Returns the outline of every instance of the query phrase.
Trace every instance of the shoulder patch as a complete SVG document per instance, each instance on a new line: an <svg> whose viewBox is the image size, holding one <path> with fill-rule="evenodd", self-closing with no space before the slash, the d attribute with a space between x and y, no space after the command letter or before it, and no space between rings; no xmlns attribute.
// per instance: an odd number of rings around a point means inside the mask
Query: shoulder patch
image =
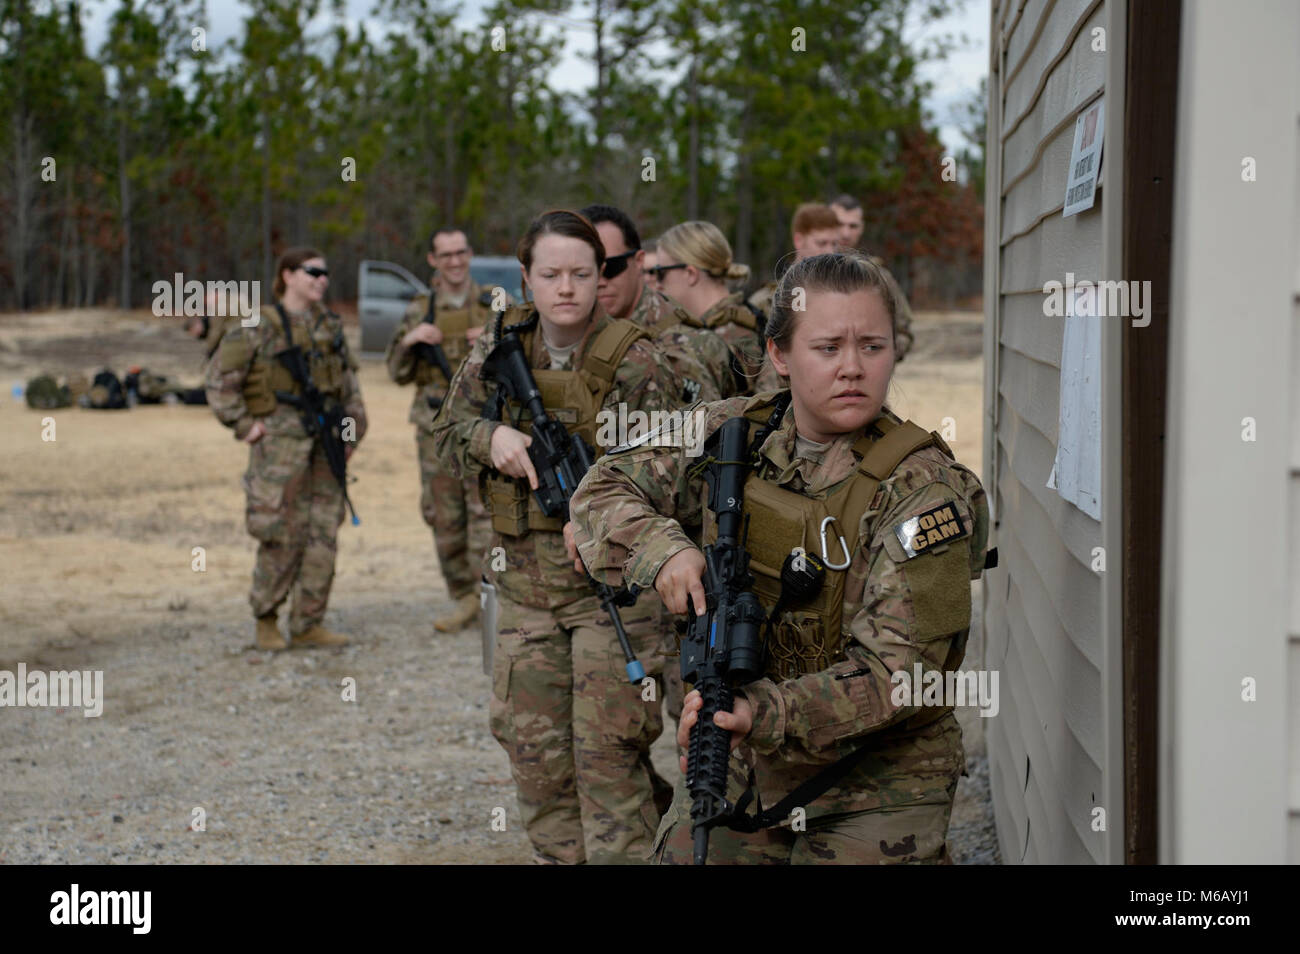
<svg viewBox="0 0 1300 954"><path fill-rule="evenodd" d="M948 502L913 516L893 527L893 531L909 560L940 544L970 536L970 530L965 527L954 503Z"/></svg>

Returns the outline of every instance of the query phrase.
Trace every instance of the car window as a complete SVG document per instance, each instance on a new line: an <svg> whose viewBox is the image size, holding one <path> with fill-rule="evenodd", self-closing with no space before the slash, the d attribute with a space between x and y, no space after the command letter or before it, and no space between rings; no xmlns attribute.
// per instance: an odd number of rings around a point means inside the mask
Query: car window
<svg viewBox="0 0 1300 954"><path fill-rule="evenodd" d="M471 263L471 273L475 281L480 285L489 289L498 285L502 287L512 296L517 299L521 298L520 279L520 271L517 263L508 265L486 264L481 266L476 263Z"/></svg>
<svg viewBox="0 0 1300 954"><path fill-rule="evenodd" d="M366 297L401 300L411 300L418 291L408 281L396 273L371 266L367 272L366 291Z"/></svg>

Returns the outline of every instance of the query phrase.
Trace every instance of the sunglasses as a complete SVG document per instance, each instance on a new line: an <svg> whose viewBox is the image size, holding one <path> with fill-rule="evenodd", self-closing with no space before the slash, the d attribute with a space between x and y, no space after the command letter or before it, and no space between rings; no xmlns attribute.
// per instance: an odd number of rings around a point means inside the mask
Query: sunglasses
<svg viewBox="0 0 1300 954"><path fill-rule="evenodd" d="M646 270L656 282L661 282L665 273L672 270L688 267L685 263L681 263L670 265L657 265Z"/></svg>
<svg viewBox="0 0 1300 954"><path fill-rule="evenodd" d="M623 273L628 266L631 257L637 253L640 249L634 249L619 255L607 257L604 263L602 274L605 279L612 279Z"/></svg>
<svg viewBox="0 0 1300 954"><path fill-rule="evenodd" d="M312 266L300 266L300 270L304 271L308 276L315 278L328 277L329 273L329 269Z"/></svg>

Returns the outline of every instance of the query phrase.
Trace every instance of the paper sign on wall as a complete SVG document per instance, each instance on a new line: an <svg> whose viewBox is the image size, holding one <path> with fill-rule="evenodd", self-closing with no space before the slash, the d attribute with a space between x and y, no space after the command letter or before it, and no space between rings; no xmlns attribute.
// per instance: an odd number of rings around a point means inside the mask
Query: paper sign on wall
<svg viewBox="0 0 1300 954"><path fill-rule="evenodd" d="M1100 167L1104 128L1104 98L1099 98L1085 109L1077 118L1065 195L1063 218L1091 208L1094 203L1097 180Z"/></svg>
<svg viewBox="0 0 1300 954"><path fill-rule="evenodd" d="M1096 316L1095 299L1080 292L1067 305L1060 375L1060 405L1057 453L1047 486L1095 520L1101 520L1101 319Z"/></svg>

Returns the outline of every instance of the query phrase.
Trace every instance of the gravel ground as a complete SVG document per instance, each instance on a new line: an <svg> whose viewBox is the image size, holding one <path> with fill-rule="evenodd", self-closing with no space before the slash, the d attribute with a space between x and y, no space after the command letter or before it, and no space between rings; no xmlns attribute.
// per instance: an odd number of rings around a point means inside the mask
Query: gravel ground
<svg viewBox="0 0 1300 954"><path fill-rule="evenodd" d="M0 465L7 504L0 513L0 670L103 670L103 717L85 719L79 709L7 708L0 710L0 863L523 863L531 856L516 809L507 759L490 736L477 633L433 636L430 617L447 606L427 530L419 518L414 444L404 415L410 393L389 384L379 362L365 362L361 378L373 428L356 456L354 499L364 525L341 528L338 573L326 625L354 636L348 648L270 654L254 649L246 596L254 544L242 531L242 452L202 407L143 407L124 412L57 411L58 441L40 441L41 416L10 397L10 385L44 369L63 372L137 363L196 382L197 347L173 327L146 316L83 312L0 318L0 438L9 450ZM990 805L982 726L974 709L961 711L970 775L961 781L950 830L951 849L958 864L999 864ZM671 741L665 734L654 754L661 773L673 772ZM913 370L907 393L925 395L925 380ZM204 547L206 569L193 571L193 547ZM355 680L355 702L343 699L348 679ZM967 656L978 661L978 633ZM492 825L504 809L505 830Z"/></svg>

